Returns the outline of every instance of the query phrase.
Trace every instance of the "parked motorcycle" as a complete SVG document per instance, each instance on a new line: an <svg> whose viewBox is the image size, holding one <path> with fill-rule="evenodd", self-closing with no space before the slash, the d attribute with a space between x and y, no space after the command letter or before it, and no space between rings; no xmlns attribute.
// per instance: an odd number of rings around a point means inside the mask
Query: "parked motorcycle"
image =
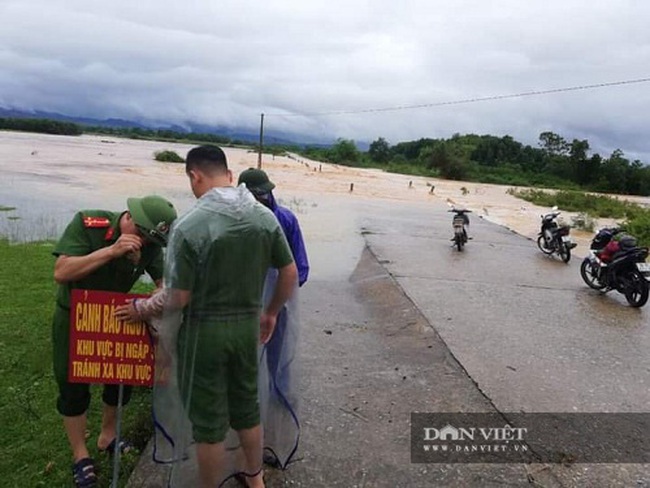
<svg viewBox="0 0 650 488"><path fill-rule="evenodd" d="M575 248L577 244L573 242L570 236L570 227L567 225L559 225L556 220L561 213L555 206L552 212L545 215L541 215L542 220L540 233L538 234L537 245L542 252L548 255L556 253L560 256L563 262L568 263L571 257L571 249Z"/></svg>
<svg viewBox="0 0 650 488"><path fill-rule="evenodd" d="M648 247L638 247L635 239L631 236L626 235L620 238L617 249L610 258L605 255L605 248L620 230L615 228L606 228L599 231L592 241L590 248L590 255L583 260L580 271L584 281L591 288L605 292L615 290L623 294L630 306L637 308L645 305L648 300L650 292L650 263L645 263L649 253Z"/></svg>
<svg viewBox="0 0 650 488"><path fill-rule="evenodd" d="M447 211L454 213L452 220L452 224L454 231L454 236L452 239L458 251L462 251L464 245L467 243L468 239L466 227L469 227L469 218L467 214L472 212L470 210L453 208Z"/></svg>

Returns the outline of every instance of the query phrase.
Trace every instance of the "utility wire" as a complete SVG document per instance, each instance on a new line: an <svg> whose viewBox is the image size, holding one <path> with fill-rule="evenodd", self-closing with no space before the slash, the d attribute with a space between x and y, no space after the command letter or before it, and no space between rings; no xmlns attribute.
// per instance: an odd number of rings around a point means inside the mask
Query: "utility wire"
<svg viewBox="0 0 650 488"><path fill-rule="evenodd" d="M638 79L593 84L543 90L539 90L503 95L497 95L456 100L423 104L398 106L355 110L344 110L324 112L306 113L278 113L264 114L267 116L282 117L315 116L331 116L355 114L385 112L426 108L466 104L488 101L551 94L617 86L643 83L650 82L650 78L642 78Z"/></svg>

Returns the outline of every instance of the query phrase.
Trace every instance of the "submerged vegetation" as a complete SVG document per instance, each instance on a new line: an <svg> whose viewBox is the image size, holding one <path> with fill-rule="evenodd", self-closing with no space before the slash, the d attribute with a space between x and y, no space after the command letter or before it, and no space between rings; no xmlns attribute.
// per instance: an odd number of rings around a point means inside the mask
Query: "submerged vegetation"
<svg viewBox="0 0 650 488"><path fill-rule="evenodd" d="M595 230L594 217L611 218L620 220L620 225L627 232L635 236L641 245L650 247L650 210L639 205L619 198L582 192L570 191L558 191L554 192L531 189L518 190L510 189L507 193L540 206L551 207L556 205L563 210L581 213L573 221L574 227L591 232Z"/></svg>
<svg viewBox="0 0 650 488"><path fill-rule="evenodd" d="M154 153L154 160L161 162L184 163L185 162L184 158L183 158L174 151L168 150L158 151Z"/></svg>

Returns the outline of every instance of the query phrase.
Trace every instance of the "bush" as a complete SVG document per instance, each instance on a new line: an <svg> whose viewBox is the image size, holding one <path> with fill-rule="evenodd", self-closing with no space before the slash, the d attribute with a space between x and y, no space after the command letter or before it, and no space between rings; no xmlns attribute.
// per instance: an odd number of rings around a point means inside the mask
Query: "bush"
<svg viewBox="0 0 650 488"><path fill-rule="evenodd" d="M639 245L650 247L650 210L646 209L640 209L624 223L622 227L626 232L636 237Z"/></svg>
<svg viewBox="0 0 650 488"><path fill-rule="evenodd" d="M572 218L572 226L576 229L585 231L590 232L594 232L597 224L596 220L591 217L588 213L581 212L576 216Z"/></svg>
<svg viewBox="0 0 650 488"><path fill-rule="evenodd" d="M158 151L154 153L154 159L157 161L164 162L183 163L186 161L174 151L165 150L163 151Z"/></svg>

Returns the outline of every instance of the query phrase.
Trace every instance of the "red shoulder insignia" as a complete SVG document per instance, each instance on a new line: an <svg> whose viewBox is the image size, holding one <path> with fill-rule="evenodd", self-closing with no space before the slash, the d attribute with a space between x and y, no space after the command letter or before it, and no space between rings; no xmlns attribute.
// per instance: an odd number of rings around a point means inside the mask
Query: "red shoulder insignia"
<svg viewBox="0 0 650 488"><path fill-rule="evenodd" d="M109 241L113 238L115 229L113 227L109 227L106 232L105 236L105 240Z"/></svg>
<svg viewBox="0 0 650 488"><path fill-rule="evenodd" d="M104 228L109 227L111 222L108 218L100 217L92 217L88 216L83 218L84 227L89 228Z"/></svg>

